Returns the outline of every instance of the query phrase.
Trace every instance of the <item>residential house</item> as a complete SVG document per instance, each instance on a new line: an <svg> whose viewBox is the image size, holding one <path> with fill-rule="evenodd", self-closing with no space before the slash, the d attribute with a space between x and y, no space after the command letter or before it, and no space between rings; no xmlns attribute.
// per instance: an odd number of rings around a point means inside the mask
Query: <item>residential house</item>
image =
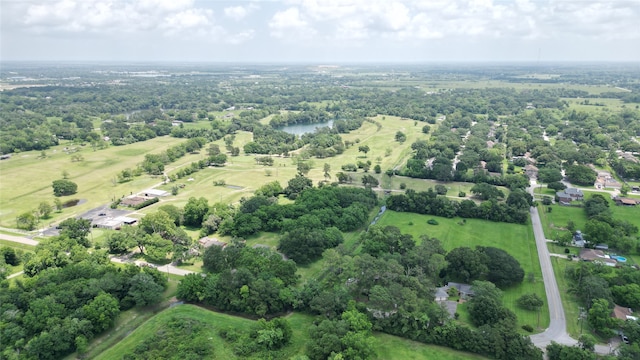
<svg viewBox="0 0 640 360"><path fill-rule="evenodd" d="M579 256L580 259L584 261L590 261L595 263L599 263L603 264L607 266L616 267L617 261L604 254L603 250L587 249L581 249Z"/></svg>
<svg viewBox="0 0 640 360"><path fill-rule="evenodd" d="M639 199L625 198L619 197L615 197L614 200L616 203L616 205L629 206L635 206L639 204L640 204L640 200Z"/></svg>
<svg viewBox="0 0 640 360"><path fill-rule="evenodd" d="M524 168L525 174L530 178L537 178L538 172L539 169L535 166L531 164L527 164Z"/></svg>
<svg viewBox="0 0 640 360"><path fill-rule="evenodd" d="M453 282L449 282L447 285L448 287L452 287L456 288L461 299L468 299L469 297L473 297L475 294L473 290L472 291L472 286L468 284L457 283Z"/></svg>
<svg viewBox="0 0 640 360"><path fill-rule="evenodd" d="M624 321L629 320L634 320L634 321L638 319L637 317L632 315L633 313L632 309L615 304L614 303L614 308L612 312L611 316Z"/></svg>
<svg viewBox="0 0 640 360"><path fill-rule="evenodd" d="M199 239L199 243L202 247L206 248L216 245L214 246L219 246L223 248L227 245L227 243L220 241L216 238L202 237L204 238Z"/></svg>
<svg viewBox="0 0 640 360"><path fill-rule="evenodd" d="M580 201L584 199L584 195L580 189L572 188L567 188L567 189L557 192L556 195L558 199L559 202L564 205L570 204L572 201L576 200Z"/></svg>
<svg viewBox="0 0 640 360"><path fill-rule="evenodd" d="M435 297L435 301L438 302L447 301L449 297L447 290L450 288L447 286L442 286L444 287L440 287L436 288Z"/></svg>

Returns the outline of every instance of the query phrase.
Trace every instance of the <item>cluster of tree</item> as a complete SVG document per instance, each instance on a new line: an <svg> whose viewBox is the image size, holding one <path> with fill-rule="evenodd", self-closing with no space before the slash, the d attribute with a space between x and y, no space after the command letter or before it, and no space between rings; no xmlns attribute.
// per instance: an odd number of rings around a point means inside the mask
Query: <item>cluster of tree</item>
<svg viewBox="0 0 640 360"><path fill-rule="evenodd" d="M594 194L584 202L583 206L588 219L585 225L584 231L589 246L594 246L601 243L607 244L612 248L618 249L619 251L627 253L638 249L639 241L637 236L638 232L638 226L626 220L615 219L609 207L610 201L600 194Z"/></svg>
<svg viewBox="0 0 640 360"><path fill-rule="evenodd" d="M185 359L199 359L208 358L213 355L214 346L210 339L210 335L213 330L213 325L197 319L172 317L167 321L162 323L156 331L151 336L146 338L132 349L123 355L121 359L129 360L164 359L171 358L178 354Z"/></svg>
<svg viewBox="0 0 640 360"><path fill-rule="evenodd" d="M281 255L266 248L249 248L243 243L235 241L223 248L218 246L212 246L207 248L203 256L203 267L211 273L204 277L199 274L192 274L185 276L178 286L178 298L188 301L204 303L225 311L241 312L261 316L278 313L291 309L294 303L295 285L298 279L295 262L288 260L284 260Z"/></svg>
<svg viewBox="0 0 640 360"><path fill-rule="evenodd" d="M289 322L283 318L275 318L269 321L262 319L259 320L248 329L228 328L223 328L218 331L219 335L228 342L233 344L233 352L237 355L243 357L278 358L279 353L276 351L289 343L293 333Z"/></svg>
<svg viewBox="0 0 640 360"><path fill-rule="evenodd" d="M173 261L182 262L188 261L198 252L194 250L195 244L193 240L183 229L175 224L181 220L176 220L176 216L180 217L180 211L174 205L165 205L156 212L148 214L140 220L139 226L123 226L120 231L109 234L106 241L110 253L122 254L127 252L134 247L138 247L140 253L148 256L148 258L154 262L163 262L170 254Z"/></svg>
<svg viewBox="0 0 640 360"><path fill-rule="evenodd" d="M363 226L367 220L369 212L377 202L376 195L369 189L344 188L331 186L324 186L320 188L314 188L308 183L309 187L301 191L292 204L280 205L266 197L257 195L243 201L240 207L230 223L219 231L239 237L245 237L261 231L284 232L278 247L282 252L299 263L307 263L319 258L325 249L333 247L342 242L342 236L340 231L351 231Z"/></svg>
<svg viewBox="0 0 640 360"><path fill-rule="evenodd" d="M622 158L618 159L617 156L610 159L610 163L612 167L621 178L626 179L640 179L640 162L630 160ZM640 152L640 149L635 151Z"/></svg>
<svg viewBox="0 0 640 360"><path fill-rule="evenodd" d="M58 212L62 211L63 205L61 199L55 198L53 207L48 201L43 201L39 204L37 208L31 211L28 211L17 216L16 221L16 227L19 229L30 231L35 229L36 227L42 219L49 219L54 209Z"/></svg>
<svg viewBox="0 0 640 360"><path fill-rule="evenodd" d="M156 175L161 175L164 170L164 166L174 161L183 156L187 153L191 153L200 150L207 140L203 138L192 138L181 144L172 147L158 154L146 154L144 160L140 165L143 170L149 174Z"/></svg>
<svg viewBox="0 0 640 360"><path fill-rule="evenodd" d="M17 250L17 252L14 248L7 246L3 246L0 250L0 281L5 279L8 274L7 266L18 266L22 262L24 254L22 250Z"/></svg>
<svg viewBox="0 0 640 360"><path fill-rule="evenodd" d="M165 277L155 269L147 268L139 268L133 265L118 267L110 263L106 253L97 251L89 255L86 250L80 251L72 250L65 264L54 258L53 252L63 250L47 245L37 246L35 257L49 257L56 265L41 270L37 274L27 273L30 278L17 281L17 286L9 286L5 281L0 292L0 309L3 315L0 321L2 332L0 341L3 357L11 358L57 359L75 351L82 353L86 351L88 342L96 336L111 328L120 311L136 306L147 306L159 302L167 283Z"/></svg>
<svg viewBox="0 0 640 360"><path fill-rule="evenodd" d="M404 194L388 196L386 203L389 210L433 215L451 218L458 216L464 218L477 218L500 222L518 223L523 224L527 222L529 217L528 211L533 202L530 194L520 190L511 192L505 202L500 202L488 195L500 195L489 190L486 184L479 187L474 187L480 196L486 195L491 198L478 205L472 200L455 201L439 195L431 189L425 192L417 192L408 188Z"/></svg>
<svg viewBox="0 0 640 360"><path fill-rule="evenodd" d="M58 180L54 180L52 184L53 190L54 195L58 197L62 196L66 196L74 194L77 192L77 184L67 179L60 179Z"/></svg>
<svg viewBox="0 0 640 360"><path fill-rule="evenodd" d="M597 177L597 173L587 165L572 165L565 168L565 172L568 179L571 183L583 186L593 186Z"/></svg>
<svg viewBox="0 0 640 360"><path fill-rule="evenodd" d="M104 122L101 125L101 130L104 136L108 136L112 144L117 146L131 144L136 142L148 140L160 136L170 135L172 129L172 121L159 119L152 123L131 123L131 117L129 120L117 117Z"/></svg>
<svg viewBox="0 0 640 360"><path fill-rule="evenodd" d="M591 328L603 336L613 336L619 328L629 326L629 333L634 334L634 327L630 326L632 322L619 320L611 316L612 310L615 304L631 308L640 306L640 276L635 269L628 267L614 268L590 262L582 262L568 266L565 275L572 283L569 292L573 293L587 312L587 320ZM640 340L635 334L634 341Z"/></svg>
<svg viewBox="0 0 640 360"><path fill-rule="evenodd" d="M294 124L310 124L325 123L332 119L331 114L326 111L307 105L299 112L289 112L282 114L278 114L272 117L269 123L273 128L276 128Z"/></svg>
<svg viewBox="0 0 640 360"><path fill-rule="evenodd" d="M524 271L517 260L511 255L502 249L491 247L484 247L478 246L474 249L463 247L455 248L448 253L445 258L448 264L446 270L447 277L451 279L468 283L475 280L487 280L499 287L504 288L521 283L524 277Z"/></svg>
<svg viewBox="0 0 640 360"><path fill-rule="evenodd" d="M373 347L375 340L372 334L372 324L365 313L358 311L354 302L350 302L346 311L335 318L331 319L318 320L309 330L309 335L311 340L307 347L307 354L311 360L337 359L367 359L372 358L375 354Z"/></svg>

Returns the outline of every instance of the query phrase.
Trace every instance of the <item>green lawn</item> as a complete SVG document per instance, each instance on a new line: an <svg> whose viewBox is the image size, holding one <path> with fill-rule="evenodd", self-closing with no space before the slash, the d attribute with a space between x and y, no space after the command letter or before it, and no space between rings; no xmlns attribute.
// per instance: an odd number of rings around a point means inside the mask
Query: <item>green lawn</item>
<svg viewBox="0 0 640 360"><path fill-rule="evenodd" d="M166 321L172 317L189 318L207 322L215 326L209 335L214 347L214 354L211 358L222 359L238 359L224 340L216 333L220 329L229 327L238 328L246 328L252 325L252 320L211 311L191 305L181 305L163 311L145 322L128 336L110 348L98 355L94 359L119 359L136 345L155 332ZM388 335L376 333L376 345L377 359L403 360L408 359L484 359L482 357L437 346L427 345ZM306 345L309 341L308 330L314 320L312 316L296 313L286 316L294 332L291 343L278 352L279 358L285 359L304 354Z"/></svg>
<svg viewBox="0 0 640 360"><path fill-rule="evenodd" d="M592 332L586 319L581 323L578 320L580 312L580 306L576 297L568 292L570 280L565 277L565 272L567 267L573 263L566 259L552 257L551 260L562 301L566 320L567 331L573 338L577 339L581 333L581 324L582 326L582 333L592 333Z"/></svg>
<svg viewBox="0 0 640 360"><path fill-rule="evenodd" d="M530 225L499 223L476 219L467 219L463 226L460 218L450 219L425 215L387 211L382 217L379 224L384 225L391 225L399 227L403 233L410 233L418 242L420 235L425 234L440 239L445 249L450 250L454 248L463 246L474 247L478 245L496 247L505 250L519 261L526 274L533 273L535 278L534 283L528 282L526 275L523 284L504 290L503 300L506 306L513 310L518 317L519 326L526 324L536 327L538 323L537 313L520 309L516 305L516 300L523 294L533 292L546 299L534 236ZM548 309L544 306L540 318L540 329L546 328L549 321ZM432 218L437 219L440 225L430 225L425 222Z"/></svg>
<svg viewBox="0 0 640 360"><path fill-rule="evenodd" d="M93 151L90 146L75 146L68 142L46 150L47 158L39 159L40 151L32 151L16 154L9 160L0 162L0 171L2 178L0 185L0 227L16 227L15 218L22 213L34 210L43 200L52 204L54 199L51 185L53 180L61 179L63 171L68 171L70 180L78 184L78 191L75 195L59 197L62 203L75 198L87 201L79 205L65 209L60 213L54 212L51 219L41 222L40 227L45 226L71 216L76 216L87 210L110 202L113 198L140 191L159 182L159 178L143 175L130 182L114 185L113 181L117 173L126 168L133 168L143 160L145 153L157 153L186 140L169 137L161 137L120 147L112 146L106 149ZM75 153L84 156L84 161L72 162L70 154L65 153L64 147L76 147L79 151ZM184 162L190 162L194 160L195 155L188 155L167 167L176 166Z"/></svg>

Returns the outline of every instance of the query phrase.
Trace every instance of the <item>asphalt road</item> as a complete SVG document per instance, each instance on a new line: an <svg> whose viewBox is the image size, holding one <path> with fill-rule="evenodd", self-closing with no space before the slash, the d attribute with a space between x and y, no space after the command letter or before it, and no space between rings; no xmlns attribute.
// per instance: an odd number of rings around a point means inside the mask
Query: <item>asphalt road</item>
<svg viewBox="0 0 640 360"><path fill-rule="evenodd" d="M24 237L8 235L6 234L0 234L0 239L19 243L34 246L38 245L38 241Z"/></svg>
<svg viewBox="0 0 640 360"><path fill-rule="evenodd" d="M557 282L553 270L551 260L551 256L546 245L547 241L545 237L537 207L531 207L530 212L531 220L544 282L550 317L550 322L549 326L544 332L530 336L533 343L540 348L544 348L553 341L560 344L572 346L577 344L577 340L570 337L566 330L566 319ZM612 350L609 345L596 345L595 351L600 354L609 354ZM528 190L532 195L536 184L533 180Z"/></svg>

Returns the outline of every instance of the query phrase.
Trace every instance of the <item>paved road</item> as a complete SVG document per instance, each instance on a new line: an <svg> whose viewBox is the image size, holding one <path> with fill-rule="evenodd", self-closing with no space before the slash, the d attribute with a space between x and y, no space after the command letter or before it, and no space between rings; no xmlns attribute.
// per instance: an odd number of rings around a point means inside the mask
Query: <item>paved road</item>
<svg viewBox="0 0 640 360"><path fill-rule="evenodd" d="M25 237L15 236L4 234L0 234L0 239L19 243L28 245L35 246L39 243L37 240L30 239Z"/></svg>
<svg viewBox="0 0 640 360"><path fill-rule="evenodd" d="M544 348L553 341L560 344L572 346L577 344L577 340L570 337L566 330L566 319L556 279L553 270L551 259L551 255L548 250L538 210L536 207L531 207L530 211L531 219L543 277L549 310L550 318L550 322L549 326L544 332L530 336L531 340L537 347ZM610 354L611 348L607 345L596 345L595 351L600 354ZM534 180L528 189L532 196L536 184Z"/></svg>

